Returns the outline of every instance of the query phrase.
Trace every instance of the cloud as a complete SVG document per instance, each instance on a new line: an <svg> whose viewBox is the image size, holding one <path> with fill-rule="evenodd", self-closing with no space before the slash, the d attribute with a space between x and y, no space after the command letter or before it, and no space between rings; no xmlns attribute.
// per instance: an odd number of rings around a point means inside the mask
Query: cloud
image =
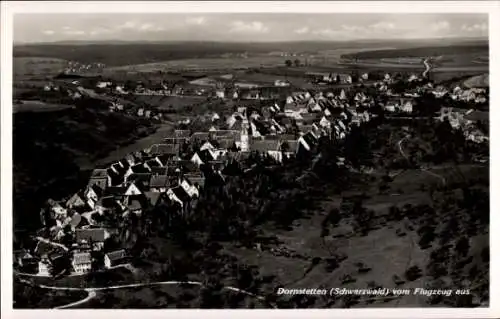
<svg viewBox="0 0 500 319"><path fill-rule="evenodd" d="M269 32L269 28L259 21L255 21L247 23L246 23L242 21L233 21L231 24L230 32L247 33L265 33Z"/></svg>
<svg viewBox="0 0 500 319"><path fill-rule="evenodd" d="M205 17L201 16L200 17L196 17L188 18L186 19L186 23L190 25L205 25L207 23L207 19Z"/></svg>
<svg viewBox="0 0 500 319"><path fill-rule="evenodd" d="M312 34L328 38L335 38L344 37L346 34L346 32L341 30L336 30L328 28L324 28L326 29L320 29L312 31Z"/></svg>
<svg viewBox="0 0 500 319"><path fill-rule="evenodd" d="M365 32L368 30L364 27L352 25L341 25L341 30L349 32Z"/></svg>
<svg viewBox="0 0 500 319"><path fill-rule="evenodd" d="M51 30L44 30L42 33L46 35L54 35L55 33L55 31Z"/></svg>
<svg viewBox="0 0 500 319"><path fill-rule="evenodd" d="M298 34L304 34L309 33L309 28L307 27L301 27L303 28L296 29L294 32Z"/></svg>
<svg viewBox="0 0 500 319"><path fill-rule="evenodd" d="M63 34L68 35L84 35L86 32L82 30L65 30L63 33Z"/></svg>
<svg viewBox="0 0 500 319"><path fill-rule="evenodd" d="M474 32L479 31L483 32L488 30L488 26L485 22L481 24L468 25L466 24L462 25L461 29L464 31L469 32Z"/></svg>
<svg viewBox="0 0 500 319"><path fill-rule="evenodd" d="M434 31L445 31L450 29L450 25L449 22L445 21L442 21L438 22L431 24L430 28Z"/></svg>
<svg viewBox="0 0 500 319"><path fill-rule="evenodd" d="M395 24L391 22L386 22L383 21L376 23L369 26L369 28L378 31L382 31L393 30L397 27L396 26Z"/></svg>
<svg viewBox="0 0 500 319"><path fill-rule="evenodd" d="M139 23L135 21L128 21L124 23L115 27L115 29L121 30L132 29L137 28L137 27Z"/></svg>
<svg viewBox="0 0 500 319"><path fill-rule="evenodd" d="M155 32L164 31L164 28L160 26L154 25L150 23L144 23L138 27L138 30L142 32Z"/></svg>
<svg viewBox="0 0 500 319"><path fill-rule="evenodd" d="M115 32L115 31L110 29L101 27L98 27L94 29L89 33L92 35L98 35L111 34Z"/></svg>

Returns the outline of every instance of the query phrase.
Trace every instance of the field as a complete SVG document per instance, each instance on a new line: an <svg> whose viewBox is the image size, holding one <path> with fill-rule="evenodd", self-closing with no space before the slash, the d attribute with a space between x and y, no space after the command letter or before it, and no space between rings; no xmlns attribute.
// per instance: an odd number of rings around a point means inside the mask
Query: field
<svg viewBox="0 0 500 319"><path fill-rule="evenodd" d="M67 61L60 59L55 58L27 57L19 57L13 59L13 76L15 80L39 79L43 79L46 77L50 77L54 76L63 71L66 65Z"/></svg>
<svg viewBox="0 0 500 319"><path fill-rule="evenodd" d="M471 88L473 87L480 88L485 87L489 87L489 74L482 74L484 75L480 75L472 77L464 81L463 84L467 87Z"/></svg>
<svg viewBox="0 0 500 319"><path fill-rule="evenodd" d="M202 71L227 70L234 69L243 69L267 67L284 64L286 58L266 55L261 55L245 58L231 57L233 58L210 58L190 59L174 60L144 64L130 65L108 68L108 70L117 71L125 70L130 71L144 72L171 71L193 71L191 70Z"/></svg>
<svg viewBox="0 0 500 319"><path fill-rule="evenodd" d="M207 101L206 97L190 96L158 96L138 95L134 95L133 101L138 104L144 104L159 108L161 110L181 110L188 106L196 107Z"/></svg>
<svg viewBox="0 0 500 319"><path fill-rule="evenodd" d="M75 107L71 105L55 104L47 103L39 101L21 101L21 103L13 103L13 113L24 112L47 112L58 111L67 109Z"/></svg>
<svg viewBox="0 0 500 319"><path fill-rule="evenodd" d="M355 58L363 60L366 59L400 58L417 58L433 56L435 57L440 56L456 56L458 51L460 56L461 55L483 56L488 54L489 48L488 41L484 40L474 44L460 45L461 44L451 45L430 46L420 47L416 47L405 49L377 50L359 52L351 54L345 54L342 58L351 59Z"/></svg>

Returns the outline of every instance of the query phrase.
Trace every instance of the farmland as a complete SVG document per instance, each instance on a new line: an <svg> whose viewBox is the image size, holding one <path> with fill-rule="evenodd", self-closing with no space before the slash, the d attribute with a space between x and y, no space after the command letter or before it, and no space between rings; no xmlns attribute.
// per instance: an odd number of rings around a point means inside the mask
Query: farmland
<svg viewBox="0 0 500 319"><path fill-rule="evenodd" d="M13 105L13 113L22 112L49 112L63 110L75 107L71 105L57 104L46 103L39 101L19 101Z"/></svg>
<svg viewBox="0 0 500 319"><path fill-rule="evenodd" d="M489 87L489 75L487 74L482 74L484 75L480 75L472 77L464 81L464 85L467 87Z"/></svg>
<svg viewBox="0 0 500 319"><path fill-rule="evenodd" d="M13 76L16 80L35 79L45 79L45 77L51 77L63 71L66 65L67 61L61 59L45 57L22 57L18 58L13 58Z"/></svg>
<svg viewBox="0 0 500 319"><path fill-rule="evenodd" d="M208 100L206 97L198 96L157 96L139 95L135 95L133 99L134 102L140 104L144 104L155 107L161 110L175 110L179 111L183 109L187 106L191 106L194 107L199 106Z"/></svg>

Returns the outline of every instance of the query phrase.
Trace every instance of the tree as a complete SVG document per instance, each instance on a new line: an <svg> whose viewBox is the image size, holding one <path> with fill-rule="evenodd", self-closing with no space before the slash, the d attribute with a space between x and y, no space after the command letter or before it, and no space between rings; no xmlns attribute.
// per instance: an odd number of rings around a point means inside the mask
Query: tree
<svg viewBox="0 0 500 319"><path fill-rule="evenodd" d="M292 65L292 60L288 59L285 61L285 65L288 67L291 67Z"/></svg>
<svg viewBox="0 0 500 319"><path fill-rule="evenodd" d="M470 246L469 242L469 238L465 237L461 237L457 242L455 248L457 252L460 256L467 256Z"/></svg>
<svg viewBox="0 0 500 319"><path fill-rule="evenodd" d="M406 270L405 273L405 278L409 281L413 281L421 277L422 276L422 272L419 266L414 265Z"/></svg>
<svg viewBox="0 0 500 319"><path fill-rule="evenodd" d="M302 62L298 59L296 59L294 60L294 64L296 67L300 67L301 63Z"/></svg>

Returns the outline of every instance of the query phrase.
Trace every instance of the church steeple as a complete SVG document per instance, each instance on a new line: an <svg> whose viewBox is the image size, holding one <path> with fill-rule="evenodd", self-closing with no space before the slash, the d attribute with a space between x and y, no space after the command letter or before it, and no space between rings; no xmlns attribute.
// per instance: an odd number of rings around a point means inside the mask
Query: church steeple
<svg viewBox="0 0 500 319"><path fill-rule="evenodd" d="M240 148L242 152L248 152L249 150L249 123L246 110L245 109L243 116L242 124L241 137L241 144Z"/></svg>

